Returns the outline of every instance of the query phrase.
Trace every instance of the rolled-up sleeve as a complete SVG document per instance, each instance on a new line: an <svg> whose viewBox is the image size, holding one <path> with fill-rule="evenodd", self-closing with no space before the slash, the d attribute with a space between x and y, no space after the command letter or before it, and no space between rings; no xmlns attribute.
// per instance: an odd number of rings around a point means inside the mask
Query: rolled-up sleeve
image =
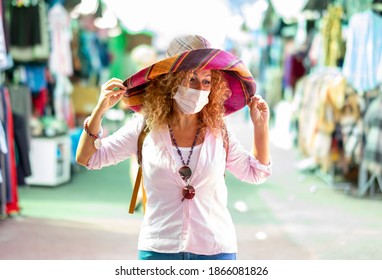
<svg viewBox="0 0 382 280"><path fill-rule="evenodd" d="M236 177L240 180L246 182L254 184L260 184L264 182L272 173L272 164L265 165L258 161L252 154L245 150L243 146L232 132L229 129L229 150L227 162L227 169Z"/></svg>
<svg viewBox="0 0 382 280"><path fill-rule="evenodd" d="M88 163L87 166L88 169L100 169L106 166L114 165L124 160L128 159L131 155L136 155L137 151L137 140L141 130L143 122L143 118L135 116L128 120L124 126L123 126L114 133L113 134L102 139L102 147L93 154Z"/></svg>

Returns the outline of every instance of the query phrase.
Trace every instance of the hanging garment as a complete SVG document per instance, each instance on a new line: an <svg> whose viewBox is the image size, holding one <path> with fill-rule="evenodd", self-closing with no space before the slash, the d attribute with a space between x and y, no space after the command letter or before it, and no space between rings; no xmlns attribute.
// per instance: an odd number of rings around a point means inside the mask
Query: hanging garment
<svg viewBox="0 0 382 280"><path fill-rule="evenodd" d="M15 147L15 151L17 154L17 159L16 165L17 171L18 185L26 185L25 177L32 175L30 162L29 157L28 134L27 136L26 131L27 133L25 120L23 116L13 113L14 129Z"/></svg>
<svg viewBox="0 0 382 280"><path fill-rule="evenodd" d="M4 154L7 154L8 152L8 150L6 136L2 123L0 121L0 152ZM0 182L2 182L2 178L1 177Z"/></svg>
<svg viewBox="0 0 382 280"><path fill-rule="evenodd" d="M30 122L32 115L32 102L31 91L27 86L23 85L10 85L9 88L10 98L11 102L12 112L17 114L23 116L25 124L26 135L28 136L27 143L28 150L30 146L31 128Z"/></svg>
<svg viewBox="0 0 382 280"><path fill-rule="evenodd" d="M382 54L381 56L377 72L377 80L379 84L382 84Z"/></svg>
<svg viewBox="0 0 382 280"><path fill-rule="evenodd" d="M299 146L305 155L313 156L316 140L317 131L331 135L334 129L334 117L333 104L337 109L340 105L341 101L341 90L332 90L335 85L342 88L342 76L339 70L330 68L326 68L319 72L313 73L303 79L302 91L303 91L300 102L300 109L298 118L299 122L299 133L298 138ZM334 98L337 94L338 100ZM327 106L330 104L331 108Z"/></svg>
<svg viewBox="0 0 382 280"><path fill-rule="evenodd" d="M343 58L344 52L344 45L342 37L342 31L341 18L343 14L343 8L340 6L334 6L330 5L328 8L328 12L323 19L322 29L321 31L323 38L323 46L324 66L339 66L339 61Z"/></svg>
<svg viewBox="0 0 382 280"><path fill-rule="evenodd" d="M343 67L343 73L349 84L355 88L359 92L363 92L371 90L377 87L379 84L377 76L378 67L382 60L382 17L378 15L371 10L366 11L355 14L350 18L346 46L346 52Z"/></svg>
<svg viewBox="0 0 382 280"><path fill-rule="evenodd" d="M0 119L1 127L3 128L4 132L4 139L0 139L2 146L5 146L7 151L5 154L1 150L0 153L0 172L2 179L0 183L0 217L2 217L6 215L6 204L7 200L6 191L6 182L7 178L6 173L6 157L8 152L8 147L4 124L5 126L4 108L4 104L2 96L3 87L0 87Z"/></svg>
<svg viewBox="0 0 382 280"><path fill-rule="evenodd" d="M362 139L363 135L363 122L361 118L361 98L353 88L349 86L347 86L345 91L346 95L343 108L341 110L341 115L339 121L341 132L343 148L344 156L346 162L350 164L351 163L359 164L361 160Z"/></svg>
<svg viewBox="0 0 382 280"><path fill-rule="evenodd" d="M300 108L298 116L298 133L299 131L298 138L299 147L303 153L307 156L312 156L311 152L312 150L312 144L314 140L314 136L316 129L316 125L318 120L318 116L313 112L317 112L318 101L321 84L320 75L310 74L305 80L304 78L303 92L300 104Z"/></svg>
<svg viewBox="0 0 382 280"><path fill-rule="evenodd" d="M10 173L9 168L10 170L9 148L10 146L8 142L9 142L8 134L9 128L8 119L7 106L5 98L5 88L1 88L1 93L0 91L1 97L1 101L2 121L5 133L8 152L5 156L3 160L4 160L2 167L2 169L3 173L2 173L4 184L5 192L5 196L4 200L5 206L10 201L11 197L11 184Z"/></svg>
<svg viewBox="0 0 382 280"><path fill-rule="evenodd" d="M370 104L368 108L364 117L365 132L366 134L364 150L363 162L368 170L374 173L382 174L382 113L382 97L378 97Z"/></svg>
<svg viewBox="0 0 382 280"><path fill-rule="evenodd" d="M83 77L89 78L93 75L99 74L102 68L101 58L98 46L98 38L96 33L88 31L83 30L80 34L80 46L79 53L81 61L82 68L81 69L82 73L81 73Z"/></svg>
<svg viewBox="0 0 382 280"><path fill-rule="evenodd" d="M56 3L48 12L48 22L50 30L51 46L51 50L49 58L49 68L52 73L61 75L66 76L71 76L73 73L73 68L71 46L72 33L71 32L71 20L69 15L65 8L60 3Z"/></svg>
<svg viewBox="0 0 382 280"><path fill-rule="evenodd" d="M3 178L5 177L5 173L3 176L5 163L5 158L8 152L8 147L5 133L2 122L0 122L0 216L2 216L6 215L6 200L7 202L6 195L6 189L5 182Z"/></svg>
<svg viewBox="0 0 382 280"><path fill-rule="evenodd" d="M358 195L361 196L365 195L368 190L376 181L378 184L381 191L382 189L382 164L381 166L382 158L382 117L381 113L382 107L382 96L381 94L371 102L367 109L364 117L365 131L365 144L363 150L363 157L359 168L358 191ZM374 188L370 191L374 192Z"/></svg>
<svg viewBox="0 0 382 280"><path fill-rule="evenodd" d="M20 7L11 5L10 10L10 31L11 35L10 40L12 46L23 47L35 46L41 43L41 35L40 18L39 7L31 5L27 7L23 6Z"/></svg>
<svg viewBox="0 0 382 280"><path fill-rule="evenodd" d="M313 37L311 45L308 52L308 56L310 64L312 68L317 66L321 67L324 66L324 57L322 45L323 45L323 37L321 33L317 32Z"/></svg>
<svg viewBox="0 0 382 280"><path fill-rule="evenodd" d="M47 71L46 65L44 64L27 64L25 65L26 77L26 83L32 92L38 92L46 88L47 88L46 69Z"/></svg>
<svg viewBox="0 0 382 280"><path fill-rule="evenodd" d="M305 53L301 52L296 52L291 54L286 58L286 60L284 66L284 85L289 87L293 89L294 91L297 81L305 75L306 71L304 64Z"/></svg>
<svg viewBox="0 0 382 280"><path fill-rule="evenodd" d="M5 13L4 12L6 3L2 0L0 0L0 71L7 70L13 67L14 65L13 59L10 53L10 45L9 26L8 22L5 17Z"/></svg>
<svg viewBox="0 0 382 280"><path fill-rule="evenodd" d="M32 92L32 96L33 112L33 116L37 117L37 118L42 116L46 114L45 113L46 106L48 103L48 92L46 88L45 88L37 92Z"/></svg>
<svg viewBox="0 0 382 280"><path fill-rule="evenodd" d="M14 65L13 58L10 52L10 34L9 21L5 18L5 14L7 2L8 1L0 0L0 26L1 24L0 30L1 28L0 33L2 33L0 36L0 41L2 41L0 44L2 45L0 48L2 48L1 53L0 71L7 70L13 67Z"/></svg>
<svg viewBox="0 0 382 280"><path fill-rule="evenodd" d="M323 84L325 85L322 89L320 93L319 105L316 112L317 116L316 132L314 140L313 153L315 156L317 161L321 166L323 170L327 172L331 169L335 157L333 157L335 144L339 142L334 136L336 132L336 122L339 117L341 108L343 107L345 96L345 88L346 82L343 76L339 74L338 76L330 75L323 79Z"/></svg>
<svg viewBox="0 0 382 280"><path fill-rule="evenodd" d="M7 52L7 48L5 38L3 22L2 3L2 1L0 0L0 69L2 69L6 67L8 63Z"/></svg>
<svg viewBox="0 0 382 280"><path fill-rule="evenodd" d="M49 41L49 36L47 20L46 4L45 1L39 1L38 6L38 12L39 16L33 20L32 26L36 28L39 27L40 37L40 43L37 42L36 38L31 39L27 35L28 41L35 42L31 45L24 45L27 43L22 39L15 39L23 36L23 31L18 29L22 29L26 27L17 23L11 25L20 27L11 33L15 41L11 42L11 46L10 50L13 58L15 62L25 63L26 62L47 62L49 57L50 46Z"/></svg>
<svg viewBox="0 0 382 280"><path fill-rule="evenodd" d="M68 125L68 127L73 128L75 127L75 120L74 111L71 98L71 95L73 91L73 86L71 82L68 77L63 75L59 74L56 77L56 84L54 90L54 108L56 119L60 120L64 120Z"/></svg>
<svg viewBox="0 0 382 280"><path fill-rule="evenodd" d="M7 197L6 210L7 214L11 214L19 211L18 200L18 191L17 176L16 163L14 141L14 134L13 119L10 100L8 89L4 88L1 92L2 100L3 100L4 120L3 125L5 126L5 130L7 138L8 148L8 155L6 158L6 162L5 166L6 168L5 172L7 177L6 183Z"/></svg>

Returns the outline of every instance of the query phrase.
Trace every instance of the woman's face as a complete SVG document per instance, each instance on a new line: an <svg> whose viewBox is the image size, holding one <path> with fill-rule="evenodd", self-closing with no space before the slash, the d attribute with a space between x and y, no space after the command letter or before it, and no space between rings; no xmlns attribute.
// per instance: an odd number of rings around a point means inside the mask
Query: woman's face
<svg viewBox="0 0 382 280"><path fill-rule="evenodd" d="M186 82L184 86L187 87L199 90L210 91L211 89L211 81L212 77L211 74L211 70L197 70L199 71L194 71L190 79Z"/></svg>

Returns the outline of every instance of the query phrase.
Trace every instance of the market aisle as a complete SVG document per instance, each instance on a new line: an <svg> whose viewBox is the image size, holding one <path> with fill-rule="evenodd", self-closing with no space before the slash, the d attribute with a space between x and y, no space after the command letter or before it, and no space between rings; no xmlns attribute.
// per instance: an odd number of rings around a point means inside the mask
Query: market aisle
<svg viewBox="0 0 382 280"><path fill-rule="evenodd" d="M379 215L382 210L382 201L378 199L357 198L328 186L314 176L300 174L296 168L298 158L295 151L282 149L272 144L272 156L274 167L274 174L266 184L253 186L238 181L227 173L227 180L229 187L229 205L237 230L240 259L381 259L382 235L382 220ZM128 172L129 161L98 171L87 171L83 169L74 175L70 183L53 188L30 187L20 189L20 203L23 215L0 221L0 240L1 246L0 259L135 259L137 237L142 214L128 215L128 207L131 191ZM250 128L244 115L237 114L228 120L245 146L250 145L251 138L247 136Z"/></svg>
<svg viewBox="0 0 382 280"><path fill-rule="evenodd" d="M380 214L382 210L382 201L380 196L370 199L369 197L361 198L356 196L354 191L349 193L343 189L330 186L313 174L305 174L300 172L297 167L300 160L299 153L291 148L292 141L287 133L288 129L275 130L276 124L271 130L273 174L267 183L258 187L255 199L251 199L253 187L234 195L244 198L248 205L250 214L248 220L252 219L254 224L260 222L261 226L256 238L268 236L262 241L268 245L267 250L273 252L272 258L279 259L299 258L308 259L382 259L382 221ZM231 122L236 129L239 138L243 141L250 130L241 120L243 116L237 115ZM271 239L280 234L290 243L280 244ZM256 250L255 242L252 246L242 246L242 250ZM287 124L289 120L283 121L289 115L283 114L280 121ZM293 252L301 253L293 257ZM237 224L242 220L238 216ZM294 244L291 249L286 246Z"/></svg>

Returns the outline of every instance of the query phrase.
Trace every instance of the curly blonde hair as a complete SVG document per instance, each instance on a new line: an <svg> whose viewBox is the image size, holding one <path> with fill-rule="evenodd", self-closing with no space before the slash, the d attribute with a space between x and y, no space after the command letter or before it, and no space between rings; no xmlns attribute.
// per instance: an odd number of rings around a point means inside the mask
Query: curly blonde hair
<svg viewBox="0 0 382 280"><path fill-rule="evenodd" d="M166 126L171 121L172 113L173 97L175 94L179 85L183 85L184 81L192 76L193 71L180 71L180 72L165 74L156 78L147 86L142 108L142 112L146 119L146 125L149 130ZM209 96L209 103L198 113L203 132L208 126L215 135L221 132L224 123L224 119L223 119L225 111L224 103L231 94L231 92L225 79L222 72L218 70L211 70L211 90Z"/></svg>

